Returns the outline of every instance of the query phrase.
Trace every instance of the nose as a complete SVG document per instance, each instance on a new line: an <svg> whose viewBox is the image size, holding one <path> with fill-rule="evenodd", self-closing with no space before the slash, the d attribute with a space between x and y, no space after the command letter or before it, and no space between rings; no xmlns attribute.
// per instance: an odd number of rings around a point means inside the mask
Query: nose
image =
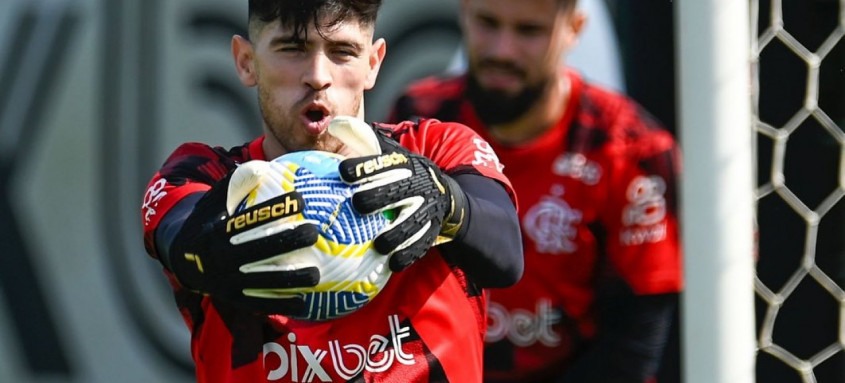
<svg viewBox="0 0 845 383"><path fill-rule="evenodd" d="M303 76L303 83L307 86L315 90L323 90L331 86L332 81L331 70L332 61L324 54L319 52L312 55L308 69L305 72Z"/></svg>
<svg viewBox="0 0 845 383"><path fill-rule="evenodd" d="M518 40L513 32L508 30L503 29L496 32L493 37L490 52L492 56L501 60L512 60L518 57L519 51L519 44Z"/></svg>

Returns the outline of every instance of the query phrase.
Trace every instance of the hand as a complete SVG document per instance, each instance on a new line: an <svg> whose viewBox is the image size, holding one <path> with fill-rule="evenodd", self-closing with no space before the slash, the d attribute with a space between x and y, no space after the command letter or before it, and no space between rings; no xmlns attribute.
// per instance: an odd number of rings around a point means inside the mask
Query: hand
<svg viewBox="0 0 845 383"><path fill-rule="evenodd" d="M380 253L390 256L389 265L392 271L401 271L423 256L431 246L452 239L461 227L466 203L465 196L456 182L446 175L428 158L410 152L379 131L379 141L383 154L345 159L340 165L341 178L347 183L359 185L352 198L353 207L362 214L382 213L392 210L396 210L397 216L374 240L374 247Z"/></svg>
<svg viewBox="0 0 845 383"><path fill-rule="evenodd" d="M321 276L316 266L297 269L289 267L273 267L272 260L299 249L306 248L316 243L318 235L317 227L301 219L288 219L301 213L304 204L300 194L293 189L292 182L282 174L272 171L265 161L252 161L241 165L211 188L197 203L171 245L169 256L171 269L178 281L186 287L243 309L266 313L294 315L305 311L305 304L301 299L289 296L270 298L264 292L277 289L315 286ZM235 213L242 200L266 177L273 177L274 182L290 182L286 190L294 190Z"/></svg>

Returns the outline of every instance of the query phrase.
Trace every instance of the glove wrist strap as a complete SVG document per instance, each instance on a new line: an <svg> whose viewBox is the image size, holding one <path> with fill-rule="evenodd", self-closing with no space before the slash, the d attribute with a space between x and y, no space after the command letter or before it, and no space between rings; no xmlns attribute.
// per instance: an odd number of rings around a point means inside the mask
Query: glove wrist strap
<svg viewBox="0 0 845 383"><path fill-rule="evenodd" d="M447 175L443 175L443 180L446 184L451 196L451 208L449 213L444 218L440 235L451 239L456 237L462 228L467 215L467 205L466 196L456 181Z"/></svg>

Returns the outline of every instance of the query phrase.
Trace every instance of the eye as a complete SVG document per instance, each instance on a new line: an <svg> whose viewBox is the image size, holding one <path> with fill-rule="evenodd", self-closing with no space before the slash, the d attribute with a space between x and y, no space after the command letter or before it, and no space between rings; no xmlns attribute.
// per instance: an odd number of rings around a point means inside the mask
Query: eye
<svg viewBox="0 0 845 383"><path fill-rule="evenodd" d="M481 27L489 30L493 30L498 28L499 24L494 18L482 15L479 15L476 19L479 26L481 26Z"/></svg>
<svg viewBox="0 0 845 383"><path fill-rule="evenodd" d="M358 52L353 50L341 50L337 51L337 54L345 56L356 57L358 57Z"/></svg>
<svg viewBox="0 0 845 383"><path fill-rule="evenodd" d="M539 36L543 34L546 29L542 27L537 25L521 25L516 28L518 34L524 36L528 37L532 37Z"/></svg>
<svg viewBox="0 0 845 383"><path fill-rule="evenodd" d="M336 57L348 59L360 57L361 51L356 45L352 44L341 43L336 45L331 48L331 54Z"/></svg>
<svg viewBox="0 0 845 383"><path fill-rule="evenodd" d="M300 52L305 51L305 45L306 44L302 43L290 42L292 43L288 43L280 44L277 49L277 50L281 52Z"/></svg>

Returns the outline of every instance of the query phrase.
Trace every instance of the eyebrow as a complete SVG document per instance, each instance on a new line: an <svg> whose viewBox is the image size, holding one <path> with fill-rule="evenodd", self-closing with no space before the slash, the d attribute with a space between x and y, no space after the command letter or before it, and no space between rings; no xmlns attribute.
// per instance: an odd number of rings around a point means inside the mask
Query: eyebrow
<svg viewBox="0 0 845 383"><path fill-rule="evenodd" d="M274 36L270 41L268 46L273 47L285 44L299 44L303 43L307 45L309 43L307 39L297 39L292 35ZM333 47L346 47L357 51L361 51L364 49L363 45L355 41L343 39L339 40L327 40L329 45Z"/></svg>
<svg viewBox="0 0 845 383"><path fill-rule="evenodd" d="M283 36L277 36L272 38L269 43L271 47L284 44L299 43L303 43L307 40L299 38L296 38L292 35L285 35Z"/></svg>

